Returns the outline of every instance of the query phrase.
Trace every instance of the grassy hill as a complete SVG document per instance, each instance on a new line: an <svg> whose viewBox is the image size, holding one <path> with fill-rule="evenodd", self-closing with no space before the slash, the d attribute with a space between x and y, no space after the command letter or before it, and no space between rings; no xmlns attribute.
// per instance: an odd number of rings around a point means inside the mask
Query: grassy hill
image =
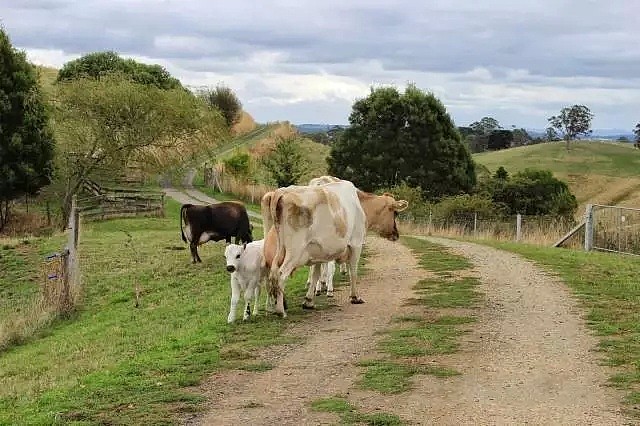
<svg viewBox="0 0 640 426"><path fill-rule="evenodd" d="M474 154L475 161L485 166L492 172L502 165L511 173L530 167L549 169L557 176L567 182L580 203L579 213L587 203L612 204L634 207L640 207L640 151L636 150L631 144L625 143L586 141L572 143L571 149L568 153L563 142L541 144L515 148L499 151Z"/></svg>

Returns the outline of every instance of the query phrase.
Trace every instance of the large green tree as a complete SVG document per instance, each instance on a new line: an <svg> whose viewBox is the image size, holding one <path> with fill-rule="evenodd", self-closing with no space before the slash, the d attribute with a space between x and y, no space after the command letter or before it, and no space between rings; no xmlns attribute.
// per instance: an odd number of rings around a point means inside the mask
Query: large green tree
<svg viewBox="0 0 640 426"><path fill-rule="evenodd" d="M124 75L137 83L154 86L158 88L167 90L172 89L184 89L179 80L175 78L164 68L157 64L147 64L138 62L132 59L126 59L121 57L116 53L112 51L106 51L104 52L95 52L87 54L77 59L67 62L58 73L57 81L67 81L82 78L87 78L100 79L109 74L116 73Z"/></svg>
<svg viewBox="0 0 640 426"><path fill-rule="evenodd" d="M114 74L98 79L80 79L59 84L56 93L56 129L58 142L57 169L57 189L63 202L63 215L68 215L72 195L78 192L86 179L105 172L115 175L125 170L127 166L135 165L150 173L165 172L193 160L195 155L201 155L228 136L223 117L217 110L212 110L194 95L181 89L165 90L152 86L136 83L121 75Z"/></svg>
<svg viewBox="0 0 640 426"><path fill-rule="evenodd" d="M569 150L571 141L579 137L588 135L592 132L590 128L594 115L586 105L573 105L569 107L562 108L559 115L548 118L549 129L557 135L562 137L566 143L566 149Z"/></svg>
<svg viewBox="0 0 640 426"><path fill-rule="evenodd" d="M14 49L6 32L0 27L0 231L9 219L11 201L24 194L34 194L41 188L49 183L51 178L54 143L52 133L48 125L48 116L38 83L35 67L28 62L24 53Z"/></svg>
<svg viewBox="0 0 640 426"><path fill-rule="evenodd" d="M395 186L404 181L411 186L422 188L425 198L430 199L470 191L476 183L475 166L467 147L461 140L461 136L444 106L432 93L425 93L410 83L402 94L394 87L373 88L369 96L354 103L349 119L350 125L333 145L327 160L331 174L350 180L361 189L371 191Z"/></svg>

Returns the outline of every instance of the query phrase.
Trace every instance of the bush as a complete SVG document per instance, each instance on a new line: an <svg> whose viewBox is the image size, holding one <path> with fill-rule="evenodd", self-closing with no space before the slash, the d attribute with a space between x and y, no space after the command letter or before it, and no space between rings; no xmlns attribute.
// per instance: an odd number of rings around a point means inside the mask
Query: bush
<svg viewBox="0 0 640 426"><path fill-rule="evenodd" d="M210 107L218 109L224 117L228 127L231 127L239 121L242 115L242 105L236 94L229 88L225 86L219 85L214 90L207 89L199 92L198 96L204 100Z"/></svg>
<svg viewBox="0 0 640 426"><path fill-rule="evenodd" d="M223 160L224 165L226 170L235 176L241 178L246 179L250 173L251 165L251 159L250 155L246 152L239 151L232 156Z"/></svg>
<svg viewBox="0 0 640 426"><path fill-rule="evenodd" d="M428 218L431 207L431 204L422 197L422 189L419 187L411 187L405 182L390 188L383 188L375 192L379 194L386 192L391 193L397 199L403 199L408 201L408 208L402 212L399 213L399 218L407 220L413 220L421 218Z"/></svg>
<svg viewBox="0 0 640 426"><path fill-rule="evenodd" d="M572 217L577 208L577 201L566 183L554 177L550 170L527 169L515 174L512 178L495 176L488 182L486 189L495 203L500 203L507 207L509 214L538 215L551 215L567 217Z"/></svg>
<svg viewBox="0 0 640 426"><path fill-rule="evenodd" d="M505 211L504 207L496 204L489 198L484 196L478 195L463 194L444 198L439 202L433 206L433 220L448 222L454 221L460 217L469 217L477 213L482 219L498 218L504 215Z"/></svg>

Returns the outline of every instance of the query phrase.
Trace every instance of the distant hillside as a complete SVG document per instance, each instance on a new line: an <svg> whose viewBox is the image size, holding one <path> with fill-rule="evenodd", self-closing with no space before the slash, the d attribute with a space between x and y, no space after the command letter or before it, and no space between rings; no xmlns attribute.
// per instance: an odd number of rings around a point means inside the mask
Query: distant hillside
<svg viewBox="0 0 640 426"><path fill-rule="evenodd" d="M302 124L293 126L302 134L310 134L315 133L326 132L331 129L335 127L344 128L349 127L345 125L321 124Z"/></svg>
<svg viewBox="0 0 640 426"><path fill-rule="evenodd" d="M571 149L568 153L563 142L540 144L497 151L474 154L475 161L485 166L492 172L502 165L511 173L530 167L549 169L557 176L567 182L580 203L580 214L587 203L606 204L617 204L625 206L640 207L640 150L635 149L632 144L612 142L578 141L571 144Z"/></svg>
<svg viewBox="0 0 640 426"><path fill-rule="evenodd" d="M279 135L285 137L298 133L296 126L292 126L287 122L276 122L267 124L258 124L253 130L238 136L231 140L230 142L219 147L212 153L218 160L231 156L235 152L241 150L245 150L250 153L253 158L258 159L265 155L273 147ZM302 145L307 157L310 161L309 170L303 181L321 175L326 174L327 170L326 158L329 152L329 147L306 138L302 138Z"/></svg>

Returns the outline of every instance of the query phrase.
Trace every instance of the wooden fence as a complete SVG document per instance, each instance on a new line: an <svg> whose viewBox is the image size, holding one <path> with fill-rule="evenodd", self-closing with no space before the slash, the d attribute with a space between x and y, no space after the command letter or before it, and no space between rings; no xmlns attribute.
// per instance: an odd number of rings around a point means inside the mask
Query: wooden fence
<svg viewBox="0 0 640 426"><path fill-rule="evenodd" d="M85 183L85 191L89 194L79 200L79 210L84 220L101 220L118 217L135 216L156 216L165 217L164 204L165 193L157 191L140 190L129 188L105 188L94 182L89 181Z"/></svg>

